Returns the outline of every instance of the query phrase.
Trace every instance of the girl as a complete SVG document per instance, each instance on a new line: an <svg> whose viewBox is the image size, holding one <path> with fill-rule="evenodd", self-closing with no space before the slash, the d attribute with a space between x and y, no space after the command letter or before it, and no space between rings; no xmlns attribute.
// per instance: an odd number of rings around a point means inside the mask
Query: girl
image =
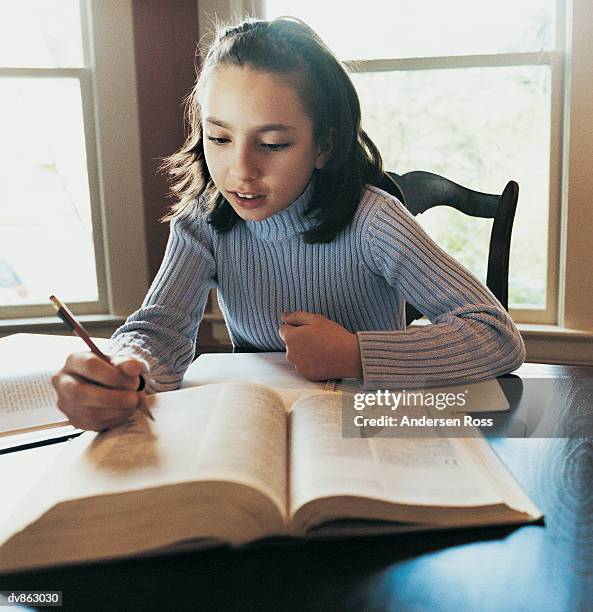
<svg viewBox="0 0 593 612"><path fill-rule="evenodd" d="M477 279L435 245L396 198L373 186L383 179L381 155L361 127L359 100L346 71L314 32L302 22L287 17L269 21L249 21L219 31L210 48L188 105L190 132L184 147L166 162L179 200L166 219L172 223L165 258L141 308L114 334L114 367L87 353L72 354L54 380L60 406L75 426L97 430L124 422L143 399L144 391L137 391L142 373L149 393L177 388L195 353L195 340L210 288L216 288L234 346L285 352L287 360L309 380L362 376L365 386L405 387L478 381L516 369L524 360L524 347L517 329L495 298ZM408 301L428 316L433 325L405 329L404 303Z"/></svg>

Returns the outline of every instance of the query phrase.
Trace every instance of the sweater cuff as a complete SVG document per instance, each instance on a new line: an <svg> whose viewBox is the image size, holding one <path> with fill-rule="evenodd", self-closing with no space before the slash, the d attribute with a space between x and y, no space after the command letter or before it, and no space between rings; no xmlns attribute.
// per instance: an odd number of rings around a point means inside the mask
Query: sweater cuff
<svg viewBox="0 0 593 612"><path fill-rule="evenodd" d="M409 358L405 355L410 344L410 339L400 332L396 331L366 331L357 333L359 343L363 377L363 389L392 388L396 389L425 387L430 384L426 376L412 371Z"/></svg>

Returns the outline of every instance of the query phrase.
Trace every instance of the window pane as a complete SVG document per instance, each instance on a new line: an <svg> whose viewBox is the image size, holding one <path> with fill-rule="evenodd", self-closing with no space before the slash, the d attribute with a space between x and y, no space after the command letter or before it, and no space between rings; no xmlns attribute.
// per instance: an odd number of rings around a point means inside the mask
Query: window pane
<svg viewBox="0 0 593 612"><path fill-rule="evenodd" d="M341 2L326 8L317 0L265 0L265 17L272 18L282 15L292 15L302 19L315 29L341 59L396 58L498 53L507 52L534 51L554 48L554 0L499 0L492 2L467 0L366 0L363 11L357 2Z"/></svg>
<svg viewBox="0 0 593 612"><path fill-rule="evenodd" d="M550 67L519 66L352 74L363 108L363 125L383 154L386 169L400 174L414 170L432 171L471 188L492 193L500 193L509 179L519 182L520 195L513 233L510 267L509 303L517 307L544 307L546 290L550 108ZM437 241L484 280L491 221L465 218L462 214L450 216L438 209L420 216L419 220Z"/></svg>
<svg viewBox="0 0 593 612"><path fill-rule="evenodd" d="M0 0L0 66L11 67L79 67L83 65L83 57L80 22L79 0Z"/></svg>
<svg viewBox="0 0 593 612"><path fill-rule="evenodd" d="M0 83L0 97L3 111L0 115L0 270L0 305L46 304L49 294L55 293L67 302L98 300L80 89L78 80L67 78L1 78Z"/></svg>

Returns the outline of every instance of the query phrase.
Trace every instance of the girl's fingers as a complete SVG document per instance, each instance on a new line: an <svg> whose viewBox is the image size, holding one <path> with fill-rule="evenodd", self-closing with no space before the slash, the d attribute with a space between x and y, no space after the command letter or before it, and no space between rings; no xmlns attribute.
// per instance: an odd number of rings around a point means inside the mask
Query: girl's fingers
<svg viewBox="0 0 593 612"><path fill-rule="evenodd" d="M110 388L91 383L79 376L63 373L54 384L58 389L59 401L58 405L61 409L60 402L66 406L71 405L81 408L93 408L99 410L109 410L130 413L135 409L139 402L138 394L131 390Z"/></svg>
<svg viewBox="0 0 593 612"><path fill-rule="evenodd" d="M298 326L316 323L319 319L319 315L311 313L304 311L295 311L291 312L286 312L281 314L281 319L284 323L295 326Z"/></svg>
<svg viewBox="0 0 593 612"><path fill-rule="evenodd" d="M136 389L138 385L138 381L137 377L131 377L127 376L117 367L112 364L107 362L90 352L72 354L67 358L63 372L79 378L81 377L94 383L115 389L128 389L132 390Z"/></svg>
<svg viewBox="0 0 593 612"><path fill-rule="evenodd" d="M67 374L60 374L55 377L54 385L58 390L58 399L57 406L68 417L71 424L80 429L99 431L125 423L135 411L139 401L138 394L131 391L106 388L88 382L84 379L78 379Z"/></svg>

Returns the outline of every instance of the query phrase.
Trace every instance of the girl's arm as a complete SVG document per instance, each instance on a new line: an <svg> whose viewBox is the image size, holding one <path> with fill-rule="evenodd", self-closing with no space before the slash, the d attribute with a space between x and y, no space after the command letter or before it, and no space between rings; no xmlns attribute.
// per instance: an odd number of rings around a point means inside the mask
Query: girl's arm
<svg viewBox="0 0 593 612"><path fill-rule="evenodd" d="M180 385L184 373L194 357L197 330L202 318L209 291L215 284L215 264L212 252L212 240L206 223L185 217L174 219L171 223L169 239L161 266L140 309L133 313L113 335L112 353L118 356L129 355L143 362L147 390L151 392L175 389Z"/></svg>
<svg viewBox="0 0 593 612"><path fill-rule="evenodd" d="M492 293L466 269L443 251L426 233L399 201L382 193L377 200L377 209L367 222L365 261L371 272L383 276L388 283L396 288L405 301L412 304L431 321L431 325L410 327L404 331L365 331L357 333L365 385L372 386L396 385L408 387L435 384L473 382L496 376L517 368L525 359L525 349L522 339L514 323Z"/></svg>

